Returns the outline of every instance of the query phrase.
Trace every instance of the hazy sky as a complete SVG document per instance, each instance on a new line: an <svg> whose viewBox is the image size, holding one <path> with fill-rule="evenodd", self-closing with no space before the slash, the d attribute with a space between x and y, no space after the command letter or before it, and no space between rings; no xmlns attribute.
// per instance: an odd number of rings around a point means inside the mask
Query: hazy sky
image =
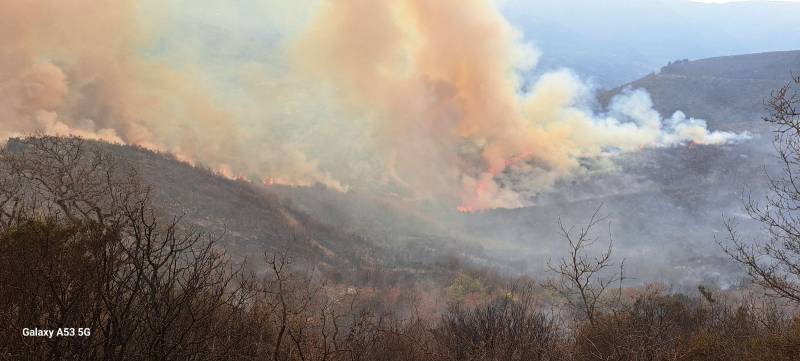
<svg viewBox="0 0 800 361"><path fill-rule="evenodd" d="M800 0L693 0L694 2L709 3L721 3L742 2L800 2Z"/></svg>
<svg viewBox="0 0 800 361"><path fill-rule="evenodd" d="M543 52L539 69L565 67L572 68L582 75L592 78L601 87L615 86L635 79L657 70L668 62L677 59L692 59L739 54L800 49L800 34L796 18L800 18L800 1L778 2L755 1L713 4L694 2L687 0L659 0L639 1L617 0L594 1L580 0L504 0L501 6L506 17L523 32L526 39Z"/></svg>

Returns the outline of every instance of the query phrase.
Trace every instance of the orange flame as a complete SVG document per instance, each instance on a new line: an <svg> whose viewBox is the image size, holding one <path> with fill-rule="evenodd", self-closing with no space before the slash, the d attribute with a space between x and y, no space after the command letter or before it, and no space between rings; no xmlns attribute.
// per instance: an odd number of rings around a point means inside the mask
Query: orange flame
<svg viewBox="0 0 800 361"><path fill-rule="evenodd" d="M496 177L503 173L507 169L512 166L528 160L535 154L532 150L526 149L521 153L499 162L498 164L490 165L479 181L472 191L473 196L465 200L456 209L462 213L472 213L482 209L478 205L484 197L492 195L492 189L495 185L494 181Z"/></svg>

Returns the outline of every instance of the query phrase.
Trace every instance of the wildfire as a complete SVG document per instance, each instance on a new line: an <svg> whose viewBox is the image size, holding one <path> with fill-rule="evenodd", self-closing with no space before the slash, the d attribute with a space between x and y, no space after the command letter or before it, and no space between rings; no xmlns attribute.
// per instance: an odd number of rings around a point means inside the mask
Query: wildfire
<svg viewBox="0 0 800 361"><path fill-rule="evenodd" d="M504 159L489 166L485 172L481 174L475 186L470 189L465 189L466 196L461 205L457 206L457 210L462 213L471 213L479 211L486 208L483 204L486 199L493 197L497 190L497 185L494 179L510 167L516 164L529 160L534 152L530 150L526 150L508 159Z"/></svg>
<svg viewBox="0 0 800 361"><path fill-rule="evenodd" d="M216 167L216 173L221 176L227 179L237 181L247 181L247 177L242 173L236 173L228 164L224 164Z"/></svg>
<svg viewBox="0 0 800 361"><path fill-rule="evenodd" d="M477 210L475 208L467 206L462 205L457 207L457 211L461 213L473 213Z"/></svg>
<svg viewBox="0 0 800 361"><path fill-rule="evenodd" d="M270 176L271 177L266 177L261 180L262 184L268 186L279 186L300 187L306 187L315 185L313 182L303 182L293 181L287 178Z"/></svg>

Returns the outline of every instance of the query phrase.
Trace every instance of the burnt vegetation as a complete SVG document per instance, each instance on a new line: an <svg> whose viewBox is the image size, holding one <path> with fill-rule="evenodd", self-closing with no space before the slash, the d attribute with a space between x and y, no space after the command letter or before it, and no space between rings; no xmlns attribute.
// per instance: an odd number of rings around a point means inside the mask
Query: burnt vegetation
<svg viewBox="0 0 800 361"><path fill-rule="evenodd" d="M563 258L550 264L550 279L540 282L524 277L511 277L480 268L453 257L414 265L413 270L385 263L376 247L344 233L321 226L267 198L258 211L288 220L277 234L288 239L263 246L256 257L240 258L252 248L228 249L248 239L200 221L212 217L211 209L200 217L163 206L170 197L146 182L141 170L124 164L95 143L80 139L36 136L9 142L0 157L0 359L23 360L594 360L797 360L800 350L800 224L797 217L800 135L797 87L798 77L770 99L772 114L767 120L777 125L776 146L787 171L771 178L771 192L763 202L748 198L744 206L750 216L768 229L767 240L744 241L738 236L734 222L728 222L729 239L720 240L723 250L745 268L758 288L724 291L702 286L693 294L674 293L662 286L625 287L623 261L615 259L611 239L603 249L597 231L604 223L598 212L582 227L561 226L567 250ZM22 328L57 329L64 327L89 328L90 337L23 337ZM351 249L363 244L367 251L343 250L349 240Z"/></svg>

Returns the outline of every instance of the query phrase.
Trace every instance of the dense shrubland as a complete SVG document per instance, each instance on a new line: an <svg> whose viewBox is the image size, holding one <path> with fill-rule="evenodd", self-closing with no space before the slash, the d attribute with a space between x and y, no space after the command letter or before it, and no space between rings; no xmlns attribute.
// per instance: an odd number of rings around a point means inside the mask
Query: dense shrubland
<svg viewBox="0 0 800 361"><path fill-rule="evenodd" d="M521 280L506 287L503 292L487 293L487 289L472 289L473 301L455 300L439 315L427 317L412 313L403 317L386 312L356 286L333 285L293 268L289 256L269 254L262 261L270 271L257 277L232 267L210 241L195 234L166 228L145 231L153 235L141 239L90 221L78 222L45 219L20 222L5 230L0 238L2 272L0 347L4 359L116 359L189 360L235 359L310 360L785 360L796 360L800 350L800 319L772 303L714 301L656 290L643 290L626 296L618 303L597 313L591 321L561 313L546 303L537 285ZM23 327L50 329L62 327L86 327L92 331L91 337L25 338L20 334Z"/></svg>
<svg viewBox="0 0 800 361"><path fill-rule="evenodd" d="M719 241L734 260L743 264L753 279L770 297L746 290L719 290L702 287L694 294L679 294L657 285L636 288L624 287L625 269L613 259L611 244L599 255L589 251L596 241L591 228L600 221L594 216L584 228L562 227L569 247L563 259L551 265L552 279L542 283L523 277L514 279L450 259L404 273L383 270L375 263L353 269L355 274L345 276L297 262L291 250L268 252L243 262L233 261L222 247L223 234L213 235L153 207L151 190L133 169L126 168L99 149L77 138L32 137L0 153L0 354L0 359L101 360L651 360L800 360L800 316L797 312L800 245L795 214L800 193L794 184L793 172L800 154L797 100L787 88L772 99L773 119L780 127L778 142L788 173L773 179L772 197L764 203L749 201L745 207L754 218L768 226L770 238L765 242L743 242L729 222L730 239ZM89 328L90 337L22 337L22 328L56 329L63 328Z"/></svg>

